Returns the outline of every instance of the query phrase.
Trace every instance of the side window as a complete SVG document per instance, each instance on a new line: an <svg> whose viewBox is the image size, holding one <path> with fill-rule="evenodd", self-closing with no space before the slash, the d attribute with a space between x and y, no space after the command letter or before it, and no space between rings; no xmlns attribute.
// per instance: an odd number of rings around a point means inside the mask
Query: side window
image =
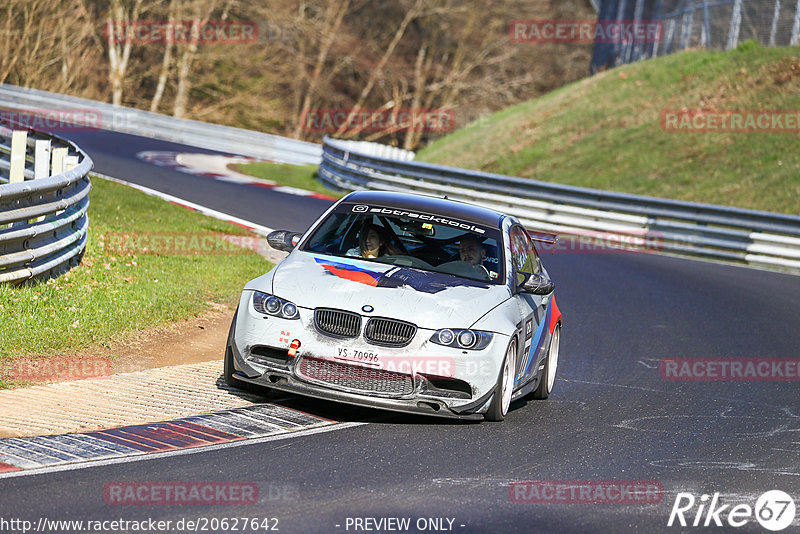
<svg viewBox="0 0 800 534"><path fill-rule="evenodd" d="M541 274L542 271L541 262L535 246L529 235L525 231L525 236L530 252L530 258L532 262L533 274Z"/></svg>
<svg viewBox="0 0 800 534"><path fill-rule="evenodd" d="M532 274L539 274L541 271L539 260L534 248L531 243L529 237L523 228L517 226L512 228L509 235L512 260L515 273L514 274L517 285L522 284L526 278L523 273Z"/></svg>

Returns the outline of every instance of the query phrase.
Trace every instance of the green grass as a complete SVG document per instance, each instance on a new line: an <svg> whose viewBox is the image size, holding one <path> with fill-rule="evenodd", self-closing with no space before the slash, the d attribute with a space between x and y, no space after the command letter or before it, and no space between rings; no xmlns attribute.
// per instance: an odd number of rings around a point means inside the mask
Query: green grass
<svg viewBox="0 0 800 534"><path fill-rule="evenodd" d="M235 306L246 281L266 272L272 265L255 253L228 246L223 253L155 254L113 245L122 241L121 235L135 236L176 233L189 237L200 237L218 233L248 235L241 227L210 218L118 184L94 177L91 195L89 241L81 264L62 276L43 282L18 286L0 285L0 315L3 319L0 335L0 361L22 357L42 357L75 353L93 344L103 345L133 337L140 331L161 324L194 316L216 305ZM9 382L0 380L0 389L9 386Z"/></svg>
<svg viewBox="0 0 800 534"><path fill-rule="evenodd" d="M274 182L280 185L294 187L323 194L338 199L347 193L333 190L322 184L316 177L317 165L296 165L259 162L254 163L233 166L237 171Z"/></svg>
<svg viewBox="0 0 800 534"><path fill-rule="evenodd" d="M800 47L764 48L747 42L734 51L720 52L700 50L670 55L609 70L478 121L439 140L419 152L418 160L586 187L795 214L800 213L800 153L797 133L693 133L664 131L660 124L662 110L699 109L800 111Z"/></svg>

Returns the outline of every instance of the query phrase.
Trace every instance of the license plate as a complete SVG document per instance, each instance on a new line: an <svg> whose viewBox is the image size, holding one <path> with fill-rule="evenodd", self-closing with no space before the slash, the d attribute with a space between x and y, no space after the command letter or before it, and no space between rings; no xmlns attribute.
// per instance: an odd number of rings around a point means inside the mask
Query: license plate
<svg viewBox="0 0 800 534"><path fill-rule="evenodd" d="M380 366L380 356L374 350L354 348L355 347L337 347L336 359L351 362L356 362L376 367Z"/></svg>

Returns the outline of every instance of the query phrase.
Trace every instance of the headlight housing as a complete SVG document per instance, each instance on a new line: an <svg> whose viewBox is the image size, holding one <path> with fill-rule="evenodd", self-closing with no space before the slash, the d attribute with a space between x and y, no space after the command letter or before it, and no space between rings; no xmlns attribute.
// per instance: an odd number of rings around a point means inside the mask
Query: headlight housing
<svg viewBox="0 0 800 534"><path fill-rule="evenodd" d="M258 291L254 291L252 300L255 311L261 314L274 316L291 320L299 318L299 313L296 305L291 302L269 294L263 293Z"/></svg>
<svg viewBox="0 0 800 534"><path fill-rule="evenodd" d="M442 345L460 349L475 350L482 350L489 344L493 337L493 333L467 329L440 329L434 333L430 340L431 342Z"/></svg>

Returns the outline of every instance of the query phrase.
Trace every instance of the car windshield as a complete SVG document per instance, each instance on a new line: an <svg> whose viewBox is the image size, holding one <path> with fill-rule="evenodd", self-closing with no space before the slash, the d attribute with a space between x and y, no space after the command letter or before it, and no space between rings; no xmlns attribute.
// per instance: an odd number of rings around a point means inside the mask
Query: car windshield
<svg viewBox="0 0 800 534"><path fill-rule="evenodd" d="M430 213L412 212L395 208L342 204L320 224L302 247L304 251L342 257L354 257L363 260L390 264L496 284L504 284L503 249L499 230L470 222Z"/></svg>

